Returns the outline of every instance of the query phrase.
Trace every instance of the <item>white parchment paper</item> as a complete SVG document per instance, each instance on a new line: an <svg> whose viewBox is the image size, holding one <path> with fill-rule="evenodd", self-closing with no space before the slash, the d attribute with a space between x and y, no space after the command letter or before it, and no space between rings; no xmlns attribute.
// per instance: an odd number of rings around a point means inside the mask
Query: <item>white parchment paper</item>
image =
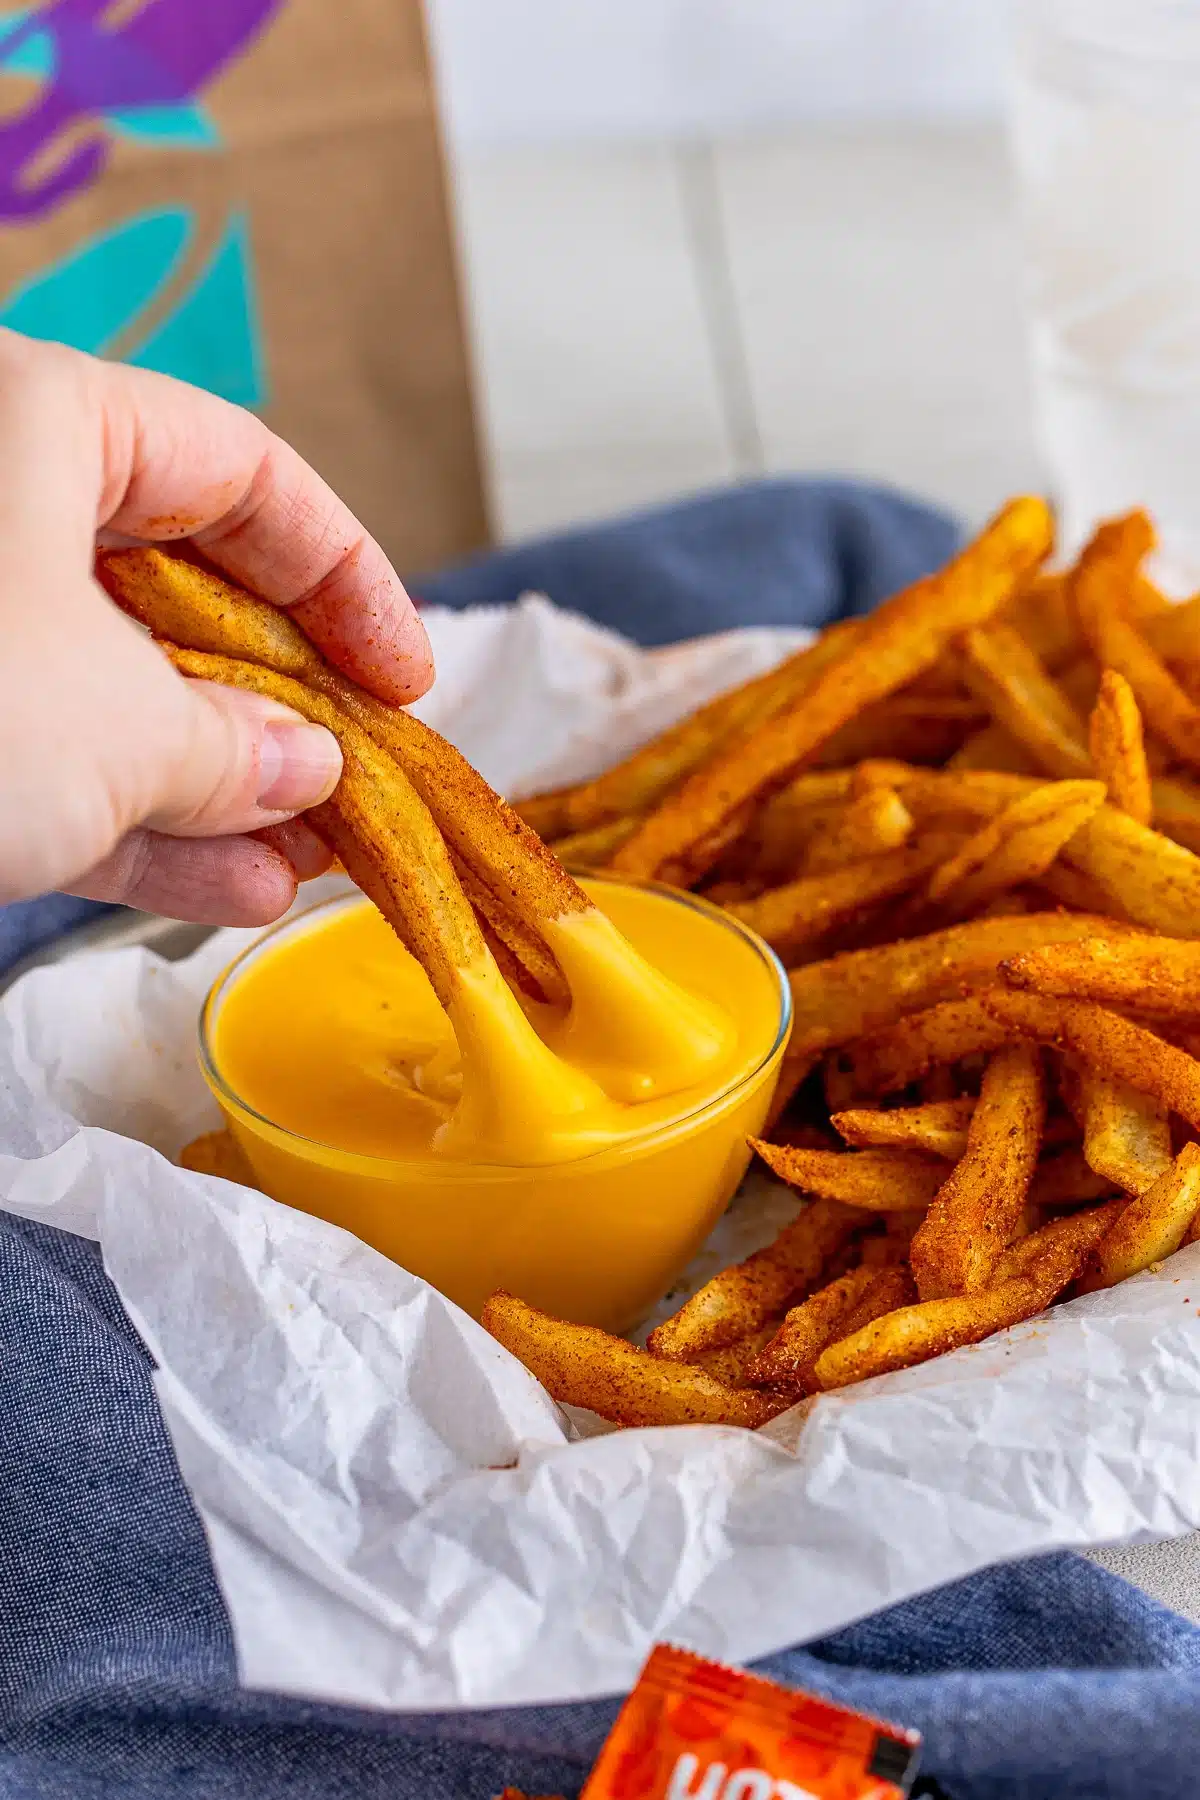
<svg viewBox="0 0 1200 1800"><path fill-rule="evenodd" d="M345 1233L227 1183L178 1171L167 1158L216 1116L194 1061L196 1014L208 983L248 935L227 932L181 966L130 949L31 973L0 1004L0 1206L96 1239L129 1313L158 1362L157 1390L178 1458L208 1533L247 1684L376 1706L426 1708L579 1698L628 1687L652 1642L664 1637L736 1661L810 1637L992 1561L1061 1546L1163 1538L1200 1525L1200 1245L1113 1291L1073 1303L981 1346L822 1400L756 1434L705 1427L580 1435L517 1362L439 1294ZM532 600L510 614L431 619L444 688L427 710L496 778L512 789L596 768L710 692L769 664L796 636L755 632L647 655ZM763 1178L750 1182L692 1271L694 1281L767 1239L796 1203Z"/></svg>

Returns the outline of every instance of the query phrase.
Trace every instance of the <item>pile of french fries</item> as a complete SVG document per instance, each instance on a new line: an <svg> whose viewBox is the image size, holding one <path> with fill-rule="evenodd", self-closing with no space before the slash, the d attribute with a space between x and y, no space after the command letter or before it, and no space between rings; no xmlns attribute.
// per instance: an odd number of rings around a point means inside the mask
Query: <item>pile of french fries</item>
<svg viewBox="0 0 1200 1800"><path fill-rule="evenodd" d="M774 671L715 700L598 779L521 804L522 815L572 864L677 882L713 898L772 942L789 968L795 1019L770 1137L753 1149L806 1203L772 1244L715 1277L652 1333L645 1348L545 1316L508 1294L491 1298L484 1322L560 1399L625 1425L707 1422L756 1426L802 1399L932 1358L1029 1318L1063 1297L1111 1285L1150 1267L1200 1232L1200 598L1173 606L1145 575L1154 531L1142 512L1103 525L1071 569L1045 574L1054 528L1044 503L1015 500L945 570L888 601L871 617L837 625Z"/></svg>

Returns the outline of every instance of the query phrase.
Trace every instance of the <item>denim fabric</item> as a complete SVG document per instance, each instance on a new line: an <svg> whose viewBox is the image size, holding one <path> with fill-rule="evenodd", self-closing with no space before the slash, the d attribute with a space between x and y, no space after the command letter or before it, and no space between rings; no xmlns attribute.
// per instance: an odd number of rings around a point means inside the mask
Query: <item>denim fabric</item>
<svg viewBox="0 0 1200 1800"><path fill-rule="evenodd" d="M530 1793L577 1794L618 1702L392 1718L240 1691L230 1630L197 1518L180 1479L149 1380L149 1361L89 1243L0 1213L0 1798L22 1800L486 1800L510 1782ZM1173 1800L1191 1791L1200 1750L1200 1631L1079 1557L1059 1555L989 1571L897 1607L815 1644L764 1659L762 1670L925 1732L927 1769L954 1800ZM772 483L496 558L491 592L486 562L423 585L427 598L452 605L505 597L530 585L609 624L638 598L644 642L747 622L818 622L865 606L949 553L953 528L911 504L834 484Z"/></svg>
<svg viewBox="0 0 1200 1800"><path fill-rule="evenodd" d="M0 1213L0 1792L6 1800L161 1800L485 1800L511 1782L531 1793L576 1794L614 1715L617 1701L448 1715L383 1716L239 1691L230 1631L197 1518L180 1480L149 1380L149 1361L89 1243ZM766 1672L924 1731L925 1764L955 1800L1079 1800L1086 1796L1173 1800L1187 1792L1200 1747L1200 1632L1086 1560L1062 1554L986 1572L897 1607L808 1648L788 1650L757 1665Z"/></svg>
<svg viewBox="0 0 1200 1800"><path fill-rule="evenodd" d="M943 564L957 545L958 529L945 514L887 490L843 481L774 479L714 492L605 524L531 541L481 556L413 583L413 591L429 604L455 607L510 604L527 591L543 592L556 602L649 647L739 626L818 626L868 611L884 597Z"/></svg>

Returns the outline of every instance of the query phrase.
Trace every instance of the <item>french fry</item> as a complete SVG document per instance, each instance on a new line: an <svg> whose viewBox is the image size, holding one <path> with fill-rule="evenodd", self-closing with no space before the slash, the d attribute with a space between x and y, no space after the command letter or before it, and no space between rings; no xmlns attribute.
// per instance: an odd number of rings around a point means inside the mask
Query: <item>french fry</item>
<svg viewBox="0 0 1200 1800"><path fill-rule="evenodd" d="M1010 773L1026 777L1040 777L1044 774L1040 763L1017 738L1003 726L994 721L969 736L947 761L946 770L969 772L981 771Z"/></svg>
<svg viewBox="0 0 1200 1800"><path fill-rule="evenodd" d="M999 964L999 975L1012 986L1040 994L1093 1001L1117 1008L1168 1017L1193 1019L1200 1015L1200 941L1138 935L1114 939L1102 937L1020 952Z"/></svg>
<svg viewBox="0 0 1200 1800"><path fill-rule="evenodd" d="M1154 730L1192 768L1200 768L1200 709L1177 681L1128 615L1127 595L1143 557L1154 547L1155 533L1146 513L1137 511L1100 526L1084 550L1070 578L1071 595L1081 631L1102 666L1116 671L1126 679L1145 717L1152 721Z"/></svg>
<svg viewBox="0 0 1200 1800"><path fill-rule="evenodd" d="M1093 916L1072 916L1053 912L971 922L896 943L844 953L790 972L795 1023L788 1053L797 1061L887 1027L906 1014L926 1008L961 991L964 983L990 978L999 962L1037 945L1114 935L1111 920Z"/></svg>
<svg viewBox="0 0 1200 1800"><path fill-rule="evenodd" d="M862 773L871 765L861 765L850 796L828 831L820 834L808 846L801 872L804 876L812 877L837 871L862 860L898 850L908 842L913 833L913 819L894 786Z"/></svg>
<svg viewBox="0 0 1200 1800"><path fill-rule="evenodd" d="M878 1281L880 1271L862 1265L834 1279L787 1313L778 1329L751 1362L747 1375L751 1385L783 1385L799 1393L816 1390L810 1378L812 1366L825 1346L843 1333L839 1327L850 1317L864 1293Z"/></svg>
<svg viewBox="0 0 1200 1800"><path fill-rule="evenodd" d="M1173 1254L1181 1246L1200 1209L1200 1144L1187 1143L1154 1184L1123 1208L1096 1247L1091 1264L1080 1282L1082 1292L1112 1286Z"/></svg>
<svg viewBox="0 0 1200 1800"><path fill-rule="evenodd" d="M1055 1283L1035 1272L981 1292L904 1306L887 1314L824 1350L814 1366L813 1376L822 1389L828 1391L920 1363L980 1340L1042 1312L1071 1277Z"/></svg>
<svg viewBox="0 0 1200 1800"><path fill-rule="evenodd" d="M751 1388L732 1389L701 1369L658 1358L596 1328L558 1320L505 1293L497 1292L485 1303L481 1322L493 1337L521 1361L557 1402L588 1409L615 1423L626 1426L713 1424L755 1428L786 1408L790 1400Z"/></svg>
<svg viewBox="0 0 1200 1800"><path fill-rule="evenodd" d="M343 754L343 773L332 798L306 815L320 834L328 839L350 874L376 904L427 973L438 999L447 1006L457 991L460 973L487 956L478 922L454 874L447 847L427 808L398 765L326 695L264 666L221 656L170 647L167 654L180 672L191 677L216 681L275 699L335 734Z"/></svg>
<svg viewBox="0 0 1200 1800"><path fill-rule="evenodd" d="M866 1235L857 1247L859 1259L864 1266L880 1269L907 1262L912 1239L925 1215L925 1207L882 1215L883 1232Z"/></svg>
<svg viewBox="0 0 1200 1800"><path fill-rule="evenodd" d="M752 1137L749 1144L778 1177L800 1191L873 1212L909 1211L930 1202L945 1176L944 1165L903 1151L870 1151L848 1152L813 1150L791 1145L774 1145Z"/></svg>
<svg viewBox="0 0 1200 1800"><path fill-rule="evenodd" d="M1200 787L1177 775L1152 779L1151 798L1154 821L1160 831L1194 853L1200 853Z"/></svg>
<svg viewBox="0 0 1200 1800"><path fill-rule="evenodd" d="M1027 1043L997 1049L989 1061L969 1129L967 1150L938 1192L912 1242L910 1260L922 1301L975 1292L989 1284L995 1265L1016 1229L1037 1163L1045 1114L1045 1091L1039 1050Z"/></svg>
<svg viewBox="0 0 1200 1800"><path fill-rule="evenodd" d="M1091 762L1086 745L1086 723L1017 632L1001 624L987 629L967 632L962 640L963 674L968 685L988 707L995 721L1023 746L1047 775L1064 779L1090 776Z"/></svg>
<svg viewBox="0 0 1200 1800"><path fill-rule="evenodd" d="M1079 827L1096 812L1106 797L1103 783L1091 781L1061 781L1048 784L1014 800L931 875L926 891L929 901L962 913L973 911L997 895L1043 876Z"/></svg>
<svg viewBox="0 0 1200 1800"><path fill-rule="evenodd" d="M1172 1161L1169 1117L1150 1096L1085 1066L1079 1070L1084 1129L1083 1153L1091 1169L1131 1196L1143 1193L1161 1176Z"/></svg>
<svg viewBox="0 0 1200 1800"><path fill-rule="evenodd" d="M844 1323L842 1337L849 1337L874 1321L900 1308L913 1304L918 1298L915 1282L909 1267L901 1263L893 1263L880 1271L877 1278L865 1292Z"/></svg>
<svg viewBox="0 0 1200 1800"><path fill-rule="evenodd" d="M848 1144L860 1148L867 1147L911 1149L956 1162L966 1149L969 1123L975 1106L974 1098L963 1097L916 1106L890 1109L862 1108L844 1110L833 1114L831 1123Z"/></svg>
<svg viewBox="0 0 1200 1800"><path fill-rule="evenodd" d="M1030 1204L1043 1209L1084 1206L1107 1199L1113 1194L1115 1184L1105 1176L1092 1169L1080 1148L1069 1148L1050 1156L1043 1157L1035 1171L1029 1194Z"/></svg>
<svg viewBox="0 0 1200 1800"><path fill-rule="evenodd" d="M1018 633L1029 648L1048 669L1059 667L1070 660L1079 648L1078 624L1069 597L1065 575L1061 573L1039 573L1018 588L1011 601L1001 614L999 622Z"/></svg>
<svg viewBox="0 0 1200 1800"><path fill-rule="evenodd" d="M1011 1037L1010 1029L985 1006L982 992L956 1001L947 1001L899 1019L896 1024L855 1044L852 1051L854 1071L861 1091L876 1095L900 1091L935 1066L955 1063L969 1056L997 1051Z"/></svg>
<svg viewBox="0 0 1200 1800"><path fill-rule="evenodd" d="M701 1352L722 1348L745 1338L817 1285L829 1261L842 1250L870 1219L866 1212L829 1200L818 1200L805 1207L769 1246L719 1273L650 1334L647 1345L655 1356L684 1361Z"/></svg>
<svg viewBox="0 0 1200 1800"><path fill-rule="evenodd" d="M179 1156L179 1166L189 1171L216 1176L248 1188L258 1188L260 1185L246 1156L227 1127L198 1136L184 1147Z"/></svg>
<svg viewBox="0 0 1200 1800"><path fill-rule="evenodd" d="M1103 806L1079 828L1063 851L1064 859L1111 894L1117 907L1134 923L1169 936L1186 937L1200 935L1200 857L1158 832L1143 826L1112 806Z"/></svg>
<svg viewBox="0 0 1200 1800"><path fill-rule="evenodd" d="M592 869L602 868L621 843L625 841L636 827L637 815L627 818L619 818L577 833L555 838L552 847L554 853L565 866Z"/></svg>
<svg viewBox="0 0 1200 1800"><path fill-rule="evenodd" d="M1020 1238L1006 1249L996 1265L993 1285L998 1287L1012 1280L1028 1276L1041 1264L1050 1266L1068 1282L1084 1266L1087 1256L1101 1241L1129 1203L1122 1197L1092 1208L1059 1218Z"/></svg>
<svg viewBox="0 0 1200 1800"><path fill-rule="evenodd" d="M1165 607L1152 617L1140 619L1140 629L1153 650L1168 663L1196 664L1200 659L1200 594L1187 601Z"/></svg>
<svg viewBox="0 0 1200 1800"><path fill-rule="evenodd" d="M696 1354L688 1365L702 1370L727 1386L734 1388L757 1384L749 1383L749 1373L759 1353L772 1339L782 1323L782 1317L775 1317L760 1328L726 1347Z"/></svg>
<svg viewBox="0 0 1200 1800"><path fill-rule="evenodd" d="M997 1020L1022 1036L1074 1054L1109 1077L1126 1082L1140 1092L1153 1096L1161 1108L1176 1111L1192 1125L1200 1129L1200 1062L1147 1029L1106 1008L1086 1002L1052 998L994 988L982 995L984 1004Z"/></svg>
<svg viewBox="0 0 1200 1800"><path fill-rule="evenodd" d="M179 656L194 651L255 666L273 676L291 678L294 707L299 687L357 729L356 743L368 742L398 765L460 861L473 869L480 881L533 931L545 920L589 909L590 901L537 836L447 741L403 709L383 704L333 668L281 609L254 598L220 579L153 548L107 552L98 559L97 574L118 603L165 642L179 667ZM256 690L271 693L269 682Z"/></svg>
<svg viewBox="0 0 1200 1800"><path fill-rule="evenodd" d="M889 695L934 664L946 644L960 632L985 622L1009 597L1017 584L1043 560L1052 542L1052 522L1043 501L1022 498L1007 505L983 534L942 572L884 603L865 623L864 629L803 693L758 730L690 776L617 852L610 867L620 873L647 877L680 860L744 803L779 787L842 725L866 706ZM706 872L702 861L691 868L694 878Z"/></svg>
<svg viewBox="0 0 1200 1800"><path fill-rule="evenodd" d="M891 1312L823 1351L814 1368L814 1378L827 1390L913 1365L984 1338L1038 1314L1076 1277L1092 1247L1126 1203L1118 1202L1112 1207L1054 1222L1023 1238L1000 1258L994 1285L970 1294L919 1303Z"/></svg>
<svg viewBox="0 0 1200 1800"><path fill-rule="evenodd" d="M871 905L901 895L944 860L948 839L940 835L865 859L824 874L804 876L781 887L770 888L752 900L728 903L725 909L763 937L782 956L791 957L835 926Z"/></svg>
<svg viewBox="0 0 1200 1800"><path fill-rule="evenodd" d="M1112 669L1105 669L1101 676L1099 692L1089 720L1089 749L1096 774L1106 785L1110 803L1146 827L1152 823L1153 801L1140 711L1132 690L1124 676Z"/></svg>
<svg viewBox="0 0 1200 1800"><path fill-rule="evenodd" d="M540 831L543 820L554 817L553 835L588 830L613 819L642 815L675 787L678 782L752 727L757 730L810 684L862 634L863 621L847 619L773 669L718 696L653 739L604 774L558 794L520 803L520 810Z"/></svg>

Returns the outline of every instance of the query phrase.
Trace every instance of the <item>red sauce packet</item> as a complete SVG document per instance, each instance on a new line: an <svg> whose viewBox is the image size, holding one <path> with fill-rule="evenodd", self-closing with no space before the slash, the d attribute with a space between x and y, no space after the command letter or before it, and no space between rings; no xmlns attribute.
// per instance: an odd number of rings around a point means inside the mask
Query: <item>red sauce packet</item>
<svg viewBox="0 0 1200 1800"><path fill-rule="evenodd" d="M916 1771L920 1745L918 1733L881 1723L828 1702L666 1645L654 1649L620 1714L581 1795L581 1800L904 1800Z"/></svg>

